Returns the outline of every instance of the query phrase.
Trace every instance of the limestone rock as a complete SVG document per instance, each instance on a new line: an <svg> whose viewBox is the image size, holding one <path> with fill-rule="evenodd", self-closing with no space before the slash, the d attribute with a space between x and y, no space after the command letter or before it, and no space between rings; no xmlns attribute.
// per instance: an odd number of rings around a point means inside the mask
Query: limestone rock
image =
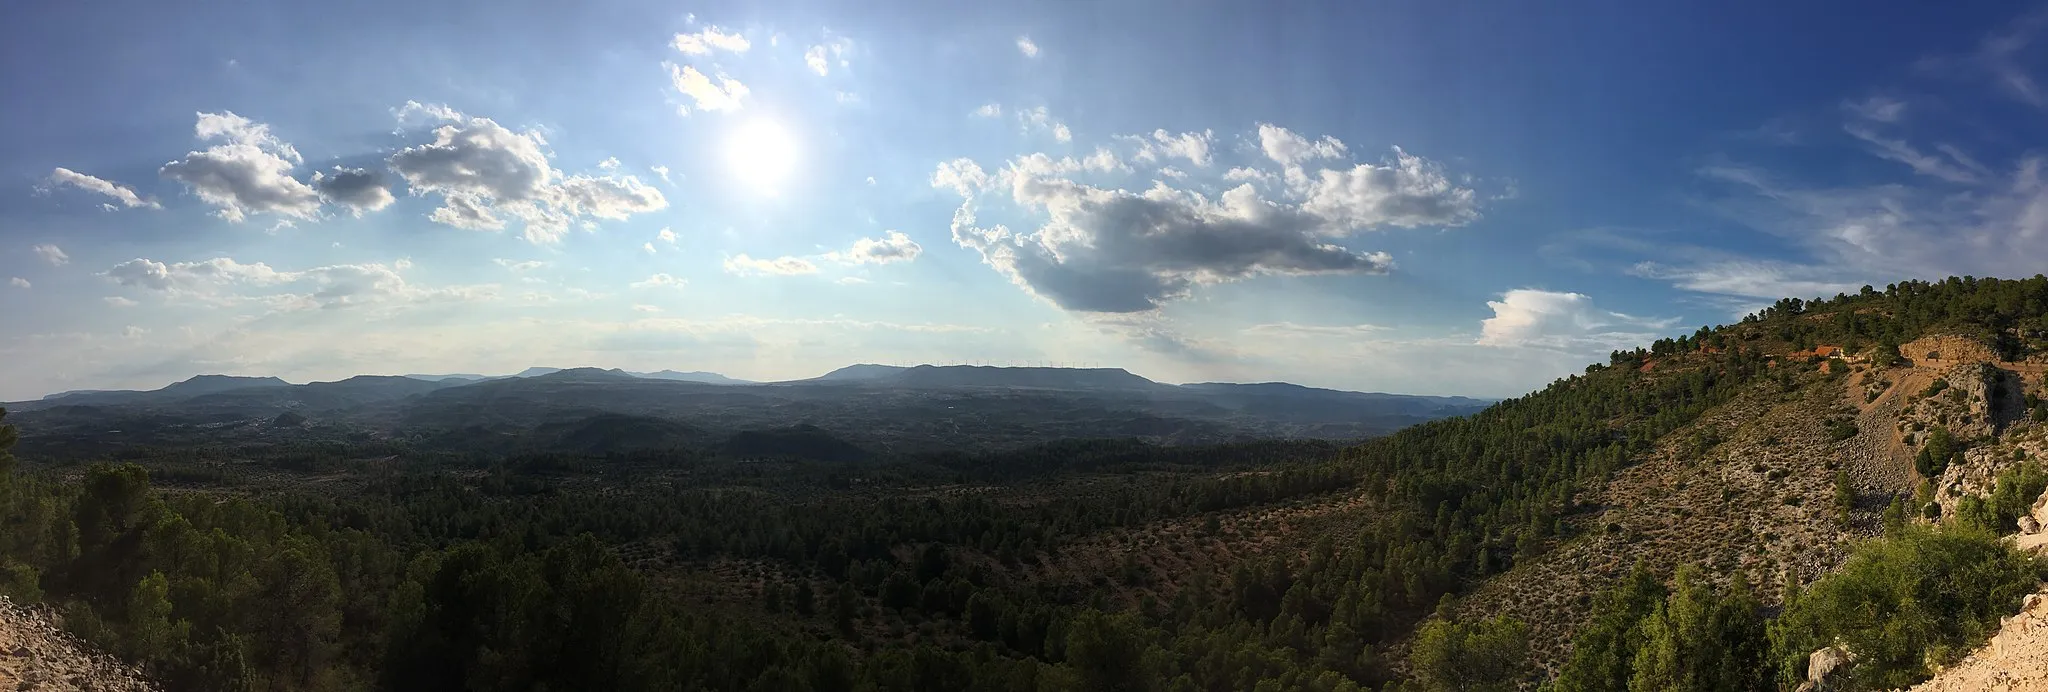
<svg viewBox="0 0 2048 692"><path fill-rule="evenodd" d="M1852 660L1848 652L1839 646L1832 646L1815 651L1810 655L1807 684L1816 692L1824 692L1840 689Z"/></svg>

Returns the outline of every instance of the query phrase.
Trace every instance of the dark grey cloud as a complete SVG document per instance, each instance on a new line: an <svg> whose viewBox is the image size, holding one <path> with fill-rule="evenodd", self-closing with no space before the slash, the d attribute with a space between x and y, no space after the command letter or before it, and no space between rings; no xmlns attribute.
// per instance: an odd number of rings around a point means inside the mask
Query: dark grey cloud
<svg viewBox="0 0 2048 692"><path fill-rule="evenodd" d="M1014 166L1008 171L1018 203L1045 211L1050 221L1033 234L1017 234L1005 227L977 228L971 203L957 212L952 229L956 244L978 251L986 262L1022 286L1068 310L1109 313L1143 312L1188 295L1193 287L1271 274L1379 274L1393 267L1386 253L1357 252L1323 241L1314 234L1323 221L1294 207L1268 203L1247 185L1232 189L1213 199L1160 186L1143 193L1097 188Z"/></svg>
<svg viewBox="0 0 2048 692"><path fill-rule="evenodd" d="M347 208L355 215L381 210L394 202L394 197L386 185L381 172L360 168L346 168L337 166L332 173L316 172L312 180L312 187L327 201Z"/></svg>

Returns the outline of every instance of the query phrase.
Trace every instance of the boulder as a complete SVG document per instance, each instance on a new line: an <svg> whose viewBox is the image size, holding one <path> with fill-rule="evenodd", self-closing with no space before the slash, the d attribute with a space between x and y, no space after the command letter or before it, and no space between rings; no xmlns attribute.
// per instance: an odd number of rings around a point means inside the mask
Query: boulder
<svg viewBox="0 0 2048 692"><path fill-rule="evenodd" d="M2044 491L2042 495L2032 506L2029 518L2032 519L2037 527L2044 526L2048 526L2048 491Z"/></svg>
<svg viewBox="0 0 2048 692"><path fill-rule="evenodd" d="M1852 660L1848 652L1840 646L1831 646L1813 652L1809 658L1808 677L1807 684L1816 692L1825 692L1842 689Z"/></svg>

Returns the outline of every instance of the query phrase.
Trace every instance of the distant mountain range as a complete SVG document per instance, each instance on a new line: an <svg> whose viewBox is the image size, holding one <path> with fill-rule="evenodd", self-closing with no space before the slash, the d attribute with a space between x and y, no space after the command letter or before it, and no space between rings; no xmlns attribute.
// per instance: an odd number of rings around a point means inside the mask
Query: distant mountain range
<svg viewBox="0 0 2048 692"><path fill-rule="evenodd" d="M589 451L685 444L737 454L802 449L844 460L894 450L1015 447L1066 438L1139 437L1167 444L1272 438L1359 439L1428 420L1476 412L1493 402L1481 399L1340 391L1280 383L1159 383L1121 369L859 364L800 381L750 382L707 372L640 372L595 368L530 368L514 375L428 374L353 377L339 381L293 384L278 378L202 375L152 391L74 391L10 405L27 435L55 434L82 445L98 444L99 433L119 429L138 445L150 440L132 431L153 430L219 436L246 423L252 435L269 435L281 429L330 430L374 438L399 436L468 451L544 447ZM288 412L292 426L270 425Z"/></svg>

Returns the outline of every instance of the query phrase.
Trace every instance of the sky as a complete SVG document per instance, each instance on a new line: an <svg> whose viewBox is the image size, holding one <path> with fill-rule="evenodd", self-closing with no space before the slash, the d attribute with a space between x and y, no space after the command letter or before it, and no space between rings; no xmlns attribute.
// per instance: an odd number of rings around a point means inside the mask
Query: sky
<svg viewBox="0 0 2048 692"><path fill-rule="evenodd" d="M1529 392L1620 349L1738 318L1783 296L1813 298L1913 278L2038 275L2048 264L2048 188L2041 169L2048 99L2048 5L1913 3L1513 3L1482 9L1427 2L704 2L162 3L121 1L24 5L0 32L0 401L77 389L152 388L206 372L329 381L358 374L513 373L530 366L702 370L753 380L803 379L851 363L1119 366L1160 381L1282 381L1353 390L1505 397Z"/></svg>

